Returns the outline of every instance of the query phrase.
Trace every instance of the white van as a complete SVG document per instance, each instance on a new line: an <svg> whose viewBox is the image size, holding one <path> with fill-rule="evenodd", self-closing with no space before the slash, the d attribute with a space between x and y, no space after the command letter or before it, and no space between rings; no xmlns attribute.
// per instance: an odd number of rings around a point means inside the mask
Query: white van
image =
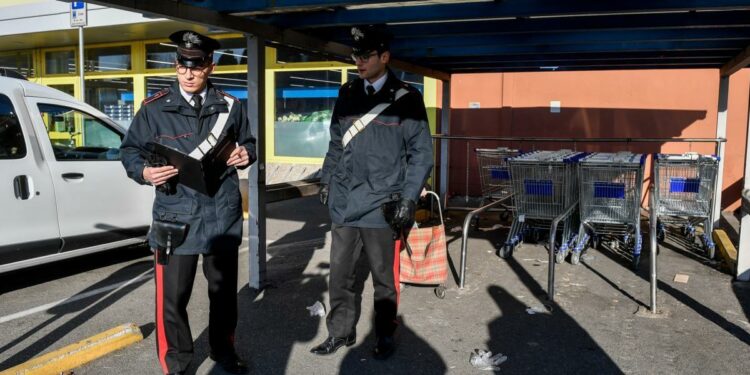
<svg viewBox="0 0 750 375"><path fill-rule="evenodd" d="M138 185L128 178L120 161L119 147L126 130L96 109L60 91L19 79L0 76L0 273L77 256L143 242L151 221L151 208L154 193L151 187Z"/></svg>

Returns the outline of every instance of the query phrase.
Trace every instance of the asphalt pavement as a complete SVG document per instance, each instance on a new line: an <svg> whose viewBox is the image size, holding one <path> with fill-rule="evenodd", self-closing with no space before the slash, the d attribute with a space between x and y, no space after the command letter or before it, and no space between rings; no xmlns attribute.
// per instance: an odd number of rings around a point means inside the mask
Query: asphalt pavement
<svg viewBox="0 0 750 375"><path fill-rule="evenodd" d="M249 361L255 374L461 374L484 373L470 365L470 353L478 348L508 356L499 366L499 373L530 374L704 374L709 373L746 374L750 366L750 287L735 283L697 250L685 250L686 243L673 233L659 253L659 315L649 313L648 248L638 273L631 271L629 256L605 243L604 249L588 251L580 265L562 264L557 267L555 303L546 302L547 256L544 244L526 244L508 260L499 259L494 252L507 231L507 223L498 222L495 215L483 218L469 241L467 281L465 289L457 289L461 214L449 215L446 223L451 271L445 299L436 298L432 287L408 286L402 291L396 354L387 361L374 361L370 354L375 341L372 322L372 285L366 280L356 345L328 357L313 356L308 350L327 337L324 318L311 317L306 307L319 301L328 306L327 279L329 269L330 228L327 213L314 197L272 203L268 207L268 287L260 292L248 288L248 256L246 243L241 250L238 290L240 317L236 336L238 353ZM133 247L0 276L0 371L37 356L127 322L138 324L146 336L145 340L74 370L74 374L160 374L155 352L152 265L147 248ZM195 351L190 373L221 374L208 357L207 334L208 303L205 280L199 270L189 308ZM677 274L689 276L686 283L674 281Z"/></svg>

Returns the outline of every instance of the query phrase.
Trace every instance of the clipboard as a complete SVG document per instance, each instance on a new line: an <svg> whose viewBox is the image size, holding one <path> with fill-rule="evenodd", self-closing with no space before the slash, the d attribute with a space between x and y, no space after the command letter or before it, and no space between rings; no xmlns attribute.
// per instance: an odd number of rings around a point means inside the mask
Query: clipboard
<svg viewBox="0 0 750 375"><path fill-rule="evenodd" d="M163 157L167 160L167 164L176 168L180 171L175 178L177 183L182 184L206 195L213 196L218 189L220 182L220 178L227 168L226 162L234 149L238 146L232 137L224 136L211 150L208 154L204 155L202 159L197 159L179 150L159 143L149 142L146 145L147 150L152 153Z"/></svg>

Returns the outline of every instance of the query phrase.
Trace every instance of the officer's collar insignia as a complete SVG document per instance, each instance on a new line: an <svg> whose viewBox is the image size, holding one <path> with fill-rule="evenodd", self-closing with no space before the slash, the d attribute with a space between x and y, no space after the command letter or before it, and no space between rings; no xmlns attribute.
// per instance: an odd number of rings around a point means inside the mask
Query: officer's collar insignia
<svg viewBox="0 0 750 375"><path fill-rule="evenodd" d="M357 27L353 27L351 30L351 33L355 41L359 41L360 39L364 37L364 33L358 28Z"/></svg>
<svg viewBox="0 0 750 375"><path fill-rule="evenodd" d="M200 45L201 43L200 39L197 34L190 32L186 32L183 36L183 40L185 43L185 47L189 49L192 48L192 44Z"/></svg>

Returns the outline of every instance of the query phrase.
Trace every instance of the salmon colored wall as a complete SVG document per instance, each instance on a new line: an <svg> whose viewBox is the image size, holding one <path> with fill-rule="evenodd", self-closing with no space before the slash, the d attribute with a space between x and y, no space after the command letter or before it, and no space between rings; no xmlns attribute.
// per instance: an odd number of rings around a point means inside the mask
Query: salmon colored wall
<svg viewBox="0 0 750 375"><path fill-rule="evenodd" d="M715 145L710 143L658 143L630 142L621 144L584 142L588 138L715 138L716 131L719 79L718 70L664 70L467 74L453 75L451 85L451 135L579 138L575 143L523 142L512 144L488 141L450 141L449 192L458 195L466 195L468 167L468 195L481 195L474 148L507 146L524 150L569 148L584 151L616 151L680 153L690 151L708 154L715 154ZM728 194L723 198L723 206L732 209L737 207L744 163L750 77L750 69L745 69L730 78L730 91L724 188ZM560 101L560 113L550 113L550 101ZM470 108L472 103L480 108Z"/></svg>
<svg viewBox="0 0 750 375"><path fill-rule="evenodd" d="M733 211L741 206L741 195L743 180L747 136L748 114L748 104L750 100L750 69L743 69L730 77L728 110L727 129L727 142L725 150L725 165L723 185L722 208Z"/></svg>

